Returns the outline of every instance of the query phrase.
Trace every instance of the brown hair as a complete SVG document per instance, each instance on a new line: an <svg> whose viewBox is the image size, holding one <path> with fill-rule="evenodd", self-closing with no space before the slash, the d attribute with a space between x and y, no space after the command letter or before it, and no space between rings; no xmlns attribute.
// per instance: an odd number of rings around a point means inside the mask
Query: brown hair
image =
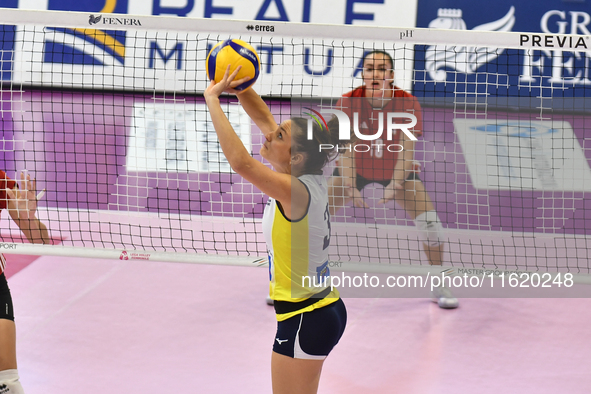
<svg viewBox="0 0 591 394"><path fill-rule="evenodd" d="M312 140L307 138L308 119L299 117L295 117L290 120L298 129L297 133L292 131L292 154L299 153L306 153L306 159L304 169L304 173L309 174L314 174L321 173L324 166L338 155L337 147L346 145L351 141L339 140L339 122L336 116L333 116L327 123L328 129L312 121ZM332 145L333 149L320 149L321 145Z"/></svg>
<svg viewBox="0 0 591 394"><path fill-rule="evenodd" d="M391 70L395 69L394 68L394 63L393 59L391 55L385 51L381 50L374 50L364 53L362 60L363 64L367 58L371 55L372 56L377 54L381 54L382 55L387 59L389 60L391 66Z"/></svg>

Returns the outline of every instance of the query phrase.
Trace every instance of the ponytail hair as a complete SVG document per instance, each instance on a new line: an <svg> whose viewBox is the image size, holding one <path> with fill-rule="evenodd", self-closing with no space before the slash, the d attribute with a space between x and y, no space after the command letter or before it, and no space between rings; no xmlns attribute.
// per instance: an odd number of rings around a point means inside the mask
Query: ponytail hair
<svg viewBox="0 0 591 394"><path fill-rule="evenodd" d="M351 140L339 140L339 122L337 117L333 116L327 123L328 129L323 125L323 127L312 121L312 139L307 139L308 120L304 118L298 117L292 118L292 131L294 124L299 131L292 133L292 154L299 153L305 153L306 159L304 169L304 173L309 174L314 174L321 173L324 166L337 157L338 153L338 148L349 144Z"/></svg>

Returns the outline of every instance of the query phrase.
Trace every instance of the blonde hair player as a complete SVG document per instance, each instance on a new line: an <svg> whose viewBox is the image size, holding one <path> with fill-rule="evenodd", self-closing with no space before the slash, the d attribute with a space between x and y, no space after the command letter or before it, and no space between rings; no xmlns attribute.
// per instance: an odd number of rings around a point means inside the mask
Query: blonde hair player
<svg viewBox="0 0 591 394"><path fill-rule="evenodd" d="M49 243L50 239L46 226L36 217L37 201L43 196L44 190L36 196L36 180L21 172L21 183L19 188L17 182L7 177L4 171L0 170L0 211L7 209L11 218L31 243ZM17 368L16 347L16 330L12 300L4 271L6 264L5 257L0 253L0 394L23 394L24 392L20 382Z"/></svg>
<svg viewBox="0 0 591 394"><path fill-rule="evenodd" d="M330 182L330 195L331 215L352 200L356 207L368 207L361 194L361 190L367 185L375 182L384 186L384 195L379 203L385 203L393 199L402 207L415 223L422 239L424 251L431 265L442 265L444 249L443 234L443 227L428 193L418 175L418 169L414 160L414 142L398 129L394 142L401 144L404 151L400 154L384 149L379 153L356 151L352 153L345 150L340 159L340 165L335 170ZM364 55L362 77L364 84L345 94L336 106L345 111L360 113L361 133L371 135L377 134L379 112L407 112L412 111L417 118L414 134L419 137L422 133L422 121L420 105L414 96L394 85L393 59L386 51L372 51ZM442 308L451 309L459 307L459 302L447 287L441 286L433 290L432 299Z"/></svg>
<svg viewBox="0 0 591 394"><path fill-rule="evenodd" d="M315 125L311 141L306 138L307 119L293 118L277 125L268 107L253 89L239 92L232 89L244 82L246 78L234 81L238 70L229 75L229 66L223 78L218 84L212 81L204 94L221 147L233 170L269 196L263 218L263 230L269 254L270 288L278 323L271 360L273 393L317 393L323 361L342 337L346 323L346 309L336 289L331 289L328 262L328 246L330 239L328 188L322 169L331 159L334 153L319 150L320 144L338 144L338 122L335 118L328 123L328 129ZM274 171L251 156L231 126L220 105L219 97L223 91L235 93L244 109L266 137L259 154L274 166ZM325 287L317 287L303 281L304 276L314 277Z"/></svg>

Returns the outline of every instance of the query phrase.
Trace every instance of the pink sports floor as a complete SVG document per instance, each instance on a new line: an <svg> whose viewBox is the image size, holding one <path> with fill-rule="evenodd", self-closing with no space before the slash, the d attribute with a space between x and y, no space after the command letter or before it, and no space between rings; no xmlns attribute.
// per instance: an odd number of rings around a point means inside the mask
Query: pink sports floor
<svg viewBox="0 0 591 394"><path fill-rule="evenodd" d="M273 311L264 301L268 278L266 269L148 262L51 257L42 257L22 263L20 271L10 274L9 282L14 298L17 323L19 370L26 394L233 393L271 393L270 359L275 327ZM419 299L346 299L349 319L346 331L340 343L325 363L319 392L327 394L438 393L589 393L591 389L591 299L462 299L459 310L440 310L426 296Z"/></svg>

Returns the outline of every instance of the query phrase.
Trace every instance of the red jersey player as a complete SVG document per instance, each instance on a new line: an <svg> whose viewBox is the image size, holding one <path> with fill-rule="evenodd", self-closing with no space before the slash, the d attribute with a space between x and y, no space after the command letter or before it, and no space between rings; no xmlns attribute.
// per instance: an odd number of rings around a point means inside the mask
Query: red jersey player
<svg viewBox="0 0 591 394"><path fill-rule="evenodd" d="M49 243L50 240L46 226L35 216L38 197L35 192L36 181L21 173L21 183L19 188L14 180L9 179L4 172L0 169L0 211L7 209L10 216L31 243ZM19 394L25 393L19 381L16 359L16 333L11 295L9 290L4 272L5 260L4 256L0 253L0 393Z"/></svg>
<svg viewBox="0 0 591 394"><path fill-rule="evenodd" d="M368 207L361 195L361 190L370 183L378 183L384 186L384 194L380 204L394 199L414 221L421 235L424 251L431 265L441 265L444 250L443 235L443 228L430 198L418 174L417 164L414 160L414 141L398 128L392 139L385 144L383 138L370 141L359 140L352 152L344 151L339 160L340 166L336 168L330 183L330 202L332 215L351 200L356 207ZM397 112L412 113L416 118L417 124L411 129L416 137L422 136L422 119L420 105L415 97L394 85L393 59L387 52L375 51L365 54L363 61L363 85L343 95L336 107L348 114L358 113L358 129L361 134L375 135L379 129L380 117L389 112ZM433 299L442 308L457 308L458 301L446 287L434 289ZM383 130L387 121L382 119Z"/></svg>

